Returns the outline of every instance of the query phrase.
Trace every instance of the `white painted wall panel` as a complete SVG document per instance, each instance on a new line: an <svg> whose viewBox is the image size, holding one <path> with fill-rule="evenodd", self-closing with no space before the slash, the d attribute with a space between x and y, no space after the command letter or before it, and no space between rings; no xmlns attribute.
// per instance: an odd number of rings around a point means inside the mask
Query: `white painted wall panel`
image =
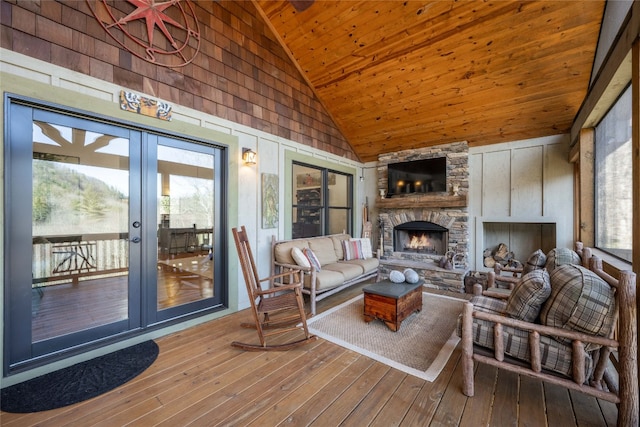
<svg viewBox="0 0 640 427"><path fill-rule="evenodd" d="M470 154L468 158L469 164L469 192L468 194L469 210L475 212L482 212L482 207L483 199L482 195L483 183L483 156L480 154L472 155Z"/></svg>
<svg viewBox="0 0 640 427"><path fill-rule="evenodd" d="M545 147L545 155L543 211L543 216L554 215L558 217L558 246L573 247L574 241L573 231L574 211L573 207L574 199L574 188L573 165L567 161L569 148L568 144L553 144Z"/></svg>
<svg viewBox="0 0 640 427"><path fill-rule="evenodd" d="M536 146L512 150L511 167L511 175L512 179L511 188L511 216L529 216L533 215L538 216L542 215L543 173L543 153L544 151L542 146Z"/></svg>
<svg viewBox="0 0 640 427"><path fill-rule="evenodd" d="M510 200L511 196L510 183L510 162L511 152L508 150L490 152L483 154L482 171L482 187L481 191L482 199L482 215L487 216L508 216L510 212Z"/></svg>
<svg viewBox="0 0 640 427"><path fill-rule="evenodd" d="M568 135L553 136L494 145L470 148L470 193L478 196L480 200L470 199L469 214L472 236L470 240L475 243L470 252L470 265L471 269L484 270L482 252L503 243L507 244L519 260L525 261L529 254L540 247L546 252L556 246L573 247L573 167L568 161Z"/></svg>

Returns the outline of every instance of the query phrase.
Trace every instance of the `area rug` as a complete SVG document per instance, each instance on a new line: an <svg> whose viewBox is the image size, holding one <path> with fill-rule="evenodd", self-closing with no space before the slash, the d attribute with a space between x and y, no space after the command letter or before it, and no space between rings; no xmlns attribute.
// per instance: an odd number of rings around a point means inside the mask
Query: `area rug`
<svg viewBox="0 0 640 427"><path fill-rule="evenodd" d="M139 344L129 347L37 377L22 383L7 387L1 390L0 407L1 411L16 413L27 413L43 411L62 407L83 401L97 396L113 389L131 380L141 373L155 361L159 352L157 344L153 341L146 341Z"/></svg>
<svg viewBox="0 0 640 427"><path fill-rule="evenodd" d="M464 300L423 292L423 307L421 311L411 315L403 321L397 332L393 332L379 319L366 324L363 315L364 303L363 294L308 320L310 330L318 336L395 368L430 382L434 381L444 367L459 341L455 330L458 316L462 311Z"/></svg>

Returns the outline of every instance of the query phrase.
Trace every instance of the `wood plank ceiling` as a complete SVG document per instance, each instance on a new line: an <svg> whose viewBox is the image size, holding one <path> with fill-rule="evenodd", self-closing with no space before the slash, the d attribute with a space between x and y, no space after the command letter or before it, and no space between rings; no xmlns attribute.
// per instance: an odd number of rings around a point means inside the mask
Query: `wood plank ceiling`
<svg viewBox="0 0 640 427"><path fill-rule="evenodd" d="M567 132L587 92L605 1L539 1L535 2L489 1L430 1L316 0L306 1L306 10L300 7L301 2L254 0L259 10L312 87L362 161L376 161L379 154L464 140L475 146L557 134Z"/></svg>

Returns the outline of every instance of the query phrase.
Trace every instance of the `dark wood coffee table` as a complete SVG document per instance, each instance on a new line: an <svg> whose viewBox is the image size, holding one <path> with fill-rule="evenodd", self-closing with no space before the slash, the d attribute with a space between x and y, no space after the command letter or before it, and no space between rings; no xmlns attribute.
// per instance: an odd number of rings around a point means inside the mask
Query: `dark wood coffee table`
<svg viewBox="0 0 640 427"><path fill-rule="evenodd" d="M421 280L417 283L413 284L403 283L399 284L388 281L382 281L363 288L364 296L364 318L365 322L370 322L376 319L382 320L394 332L398 330L403 320L414 312L422 310L422 289L423 281Z"/></svg>

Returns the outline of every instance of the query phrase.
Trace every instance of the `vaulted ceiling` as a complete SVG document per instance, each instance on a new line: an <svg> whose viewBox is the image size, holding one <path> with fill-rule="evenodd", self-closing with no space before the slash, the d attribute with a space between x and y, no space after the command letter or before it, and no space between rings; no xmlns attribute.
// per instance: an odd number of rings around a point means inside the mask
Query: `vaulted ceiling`
<svg viewBox="0 0 640 427"><path fill-rule="evenodd" d="M474 146L552 135L567 132L587 92L605 1L539 1L535 2L479 1L315 0L268 1L254 0L261 13L362 161L376 161L379 154L463 140Z"/></svg>

